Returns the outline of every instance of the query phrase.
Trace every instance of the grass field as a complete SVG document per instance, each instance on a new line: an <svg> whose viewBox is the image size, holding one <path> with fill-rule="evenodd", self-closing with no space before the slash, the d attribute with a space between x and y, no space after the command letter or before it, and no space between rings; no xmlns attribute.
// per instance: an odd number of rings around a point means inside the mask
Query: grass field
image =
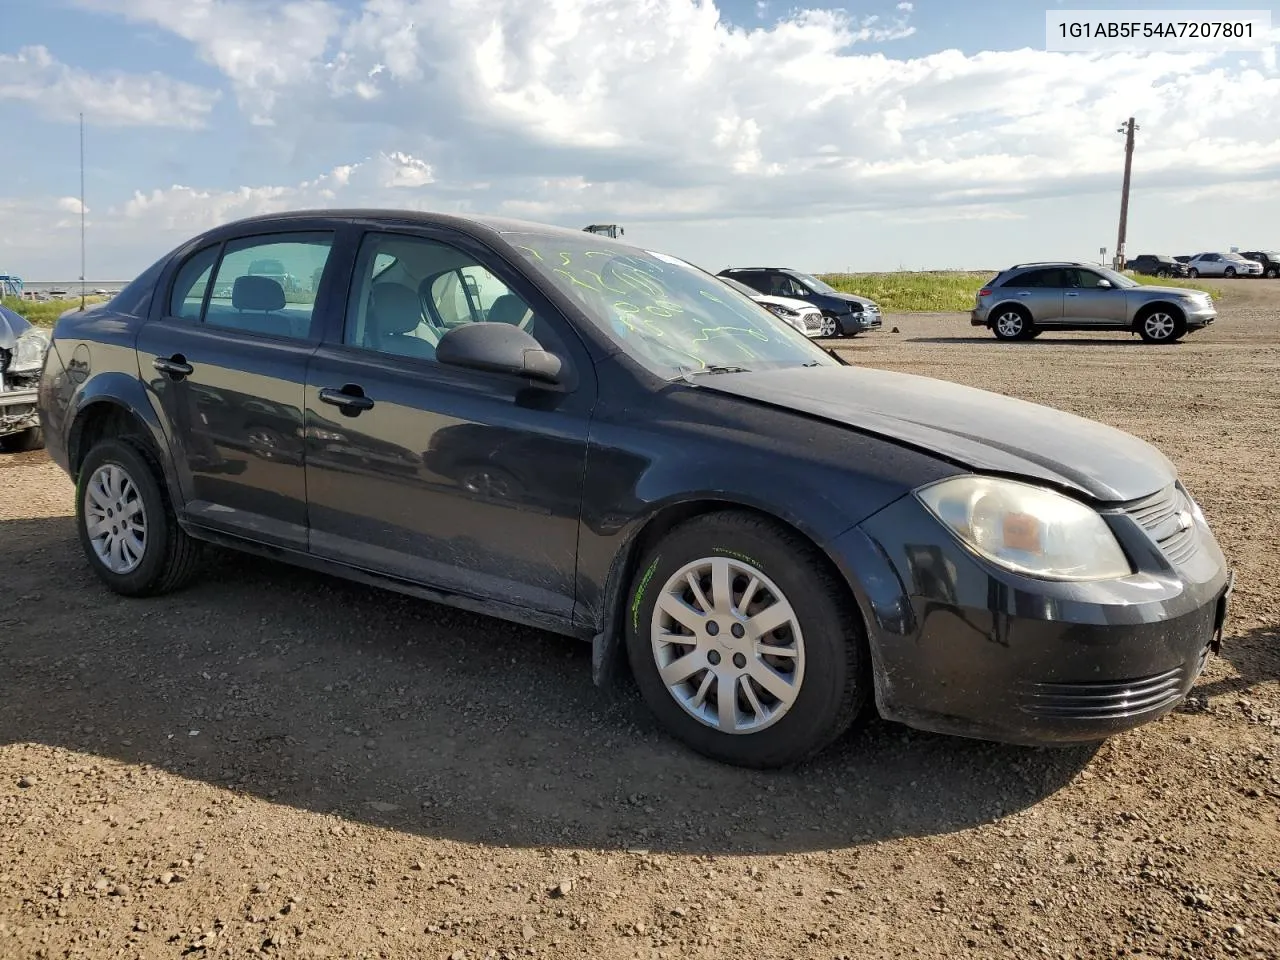
<svg viewBox="0 0 1280 960"><path fill-rule="evenodd" d="M977 291L995 276L994 272L940 272L908 272L822 275L822 279L838 290L871 298L886 312L963 312L971 309ZM1169 285L1204 290L1217 300L1223 298L1223 287L1184 279L1159 280L1153 277L1133 276L1135 280L1145 285Z"/></svg>
<svg viewBox="0 0 1280 960"><path fill-rule="evenodd" d="M59 316L68 310L78 308L80 302L78 297L70 300L30 301L14 297L5 297L0 302L4 306L24 317L31 323L38 326L51 326ZM85 299L87 304L92 305L108 298L100 296L90 296Z"/></svg>

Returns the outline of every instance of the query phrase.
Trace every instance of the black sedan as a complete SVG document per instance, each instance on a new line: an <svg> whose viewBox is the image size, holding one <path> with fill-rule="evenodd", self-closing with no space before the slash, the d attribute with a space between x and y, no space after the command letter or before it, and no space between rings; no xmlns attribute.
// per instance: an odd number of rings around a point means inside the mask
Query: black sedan
<svg viewBox="0 0 1280 960"><path fill-rule="evenodd" d="M175 589L195 573L204 543L232 547L594 641L597 683L627 663L652 710L675 735L711 757L752 766L785 765L818 751L874 706L885 717L925 729L1028 744L1097 740L1168 713L1188 691L1221 638L1231 578L1202 513L1160 452L1130 435L1055 410L936 380L849 366L711 275L676 258L579 232L510 221L379 211L318 211L255 218L210 230L159 260L102 309L59 319L40 383L39 410L51 455L75 479L78 532L91 569L113 590L136 597ZM298 280L292 290L251 268L267 258Z"/></svg>

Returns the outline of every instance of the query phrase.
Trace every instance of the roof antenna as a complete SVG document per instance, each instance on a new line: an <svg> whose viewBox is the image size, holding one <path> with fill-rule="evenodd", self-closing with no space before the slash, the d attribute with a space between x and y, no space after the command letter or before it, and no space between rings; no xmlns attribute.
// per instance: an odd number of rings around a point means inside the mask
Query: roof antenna
<svg viewBox="0 0 1280 960"><path fill-rule="evenodd" d="M79 115L80 137L80 222L80 263L81 299L79 311L83 312L86 308L85 261L85 184L84 161L84 119L82 111Z"/></svg>

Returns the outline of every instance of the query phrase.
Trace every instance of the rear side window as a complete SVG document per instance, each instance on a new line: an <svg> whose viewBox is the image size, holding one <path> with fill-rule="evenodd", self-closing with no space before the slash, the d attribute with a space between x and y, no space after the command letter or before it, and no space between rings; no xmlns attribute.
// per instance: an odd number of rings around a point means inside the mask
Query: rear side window
<svg viewBox="0 0 1280 960"><path fill-rule="evenodd" d="M210 285L210 294L203 320L210 325L268 335L304 339L310 334L317 293L331 251L333 233L280 234L239 239L226 244Z"/></svg>
<svg viewBox="0 0 1280 960"><path fill-rule="evenodd" d="M1063 286L1062 269L1051 268L1047 269L1031 270L1021 274L1007 281L1003 286L1018 288L1051 288Z"/></svg>
<svg viewBox="0 0 1280 960"><path fill-rule="evenodd" d="M220 248L218 244L200 250L189 258L180 269L175 279L171 292L168 315L196 321L200 319L202 307L210 276Z"/></svg>

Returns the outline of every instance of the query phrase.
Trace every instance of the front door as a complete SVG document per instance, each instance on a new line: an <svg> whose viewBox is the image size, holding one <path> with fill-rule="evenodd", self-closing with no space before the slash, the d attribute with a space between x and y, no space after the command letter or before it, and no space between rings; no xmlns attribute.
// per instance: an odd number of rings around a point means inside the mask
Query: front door
<svg viewBox="0 0 1280 960"><path fill-rule="evenodd" d="M324 557L452 592L568 619L575 597L577 536L590 414L595 394L594 374L577 336L520 276L501 263L483 262L443 231L418 233L369 232L360 246L344 326L313 356L306 383L307 483L312 552ZM520 324L563 361L567 375L563 386L540 386L519 378L437 364L434 347L452 328L477 321Z"/></svg>
<svg viewBox="0 0 1280 960"><path fill-rule="evenodd" d="M1064 293L1064 319L1067 323L1094 326L1114 326L1123 324L1126 316L1126 298L1123 290L1116 287L1098 287L1098 282L1105 279L1098 273L1085 268L1072 268L1064 270L1067 280L1067 288Z"/></svg>
<svg viewBox="0 0 1280 960"><path fill-rule="evenodd" d="M306 366L318 343L317 296L332 247L332 232L263 235L232 240L195 251L178 268L165 300L142 327L136 343L140 370L172 451L186 516L197 523L259 541L305 551L307 544L305 478L303 469L302 412Z"/></svg>

